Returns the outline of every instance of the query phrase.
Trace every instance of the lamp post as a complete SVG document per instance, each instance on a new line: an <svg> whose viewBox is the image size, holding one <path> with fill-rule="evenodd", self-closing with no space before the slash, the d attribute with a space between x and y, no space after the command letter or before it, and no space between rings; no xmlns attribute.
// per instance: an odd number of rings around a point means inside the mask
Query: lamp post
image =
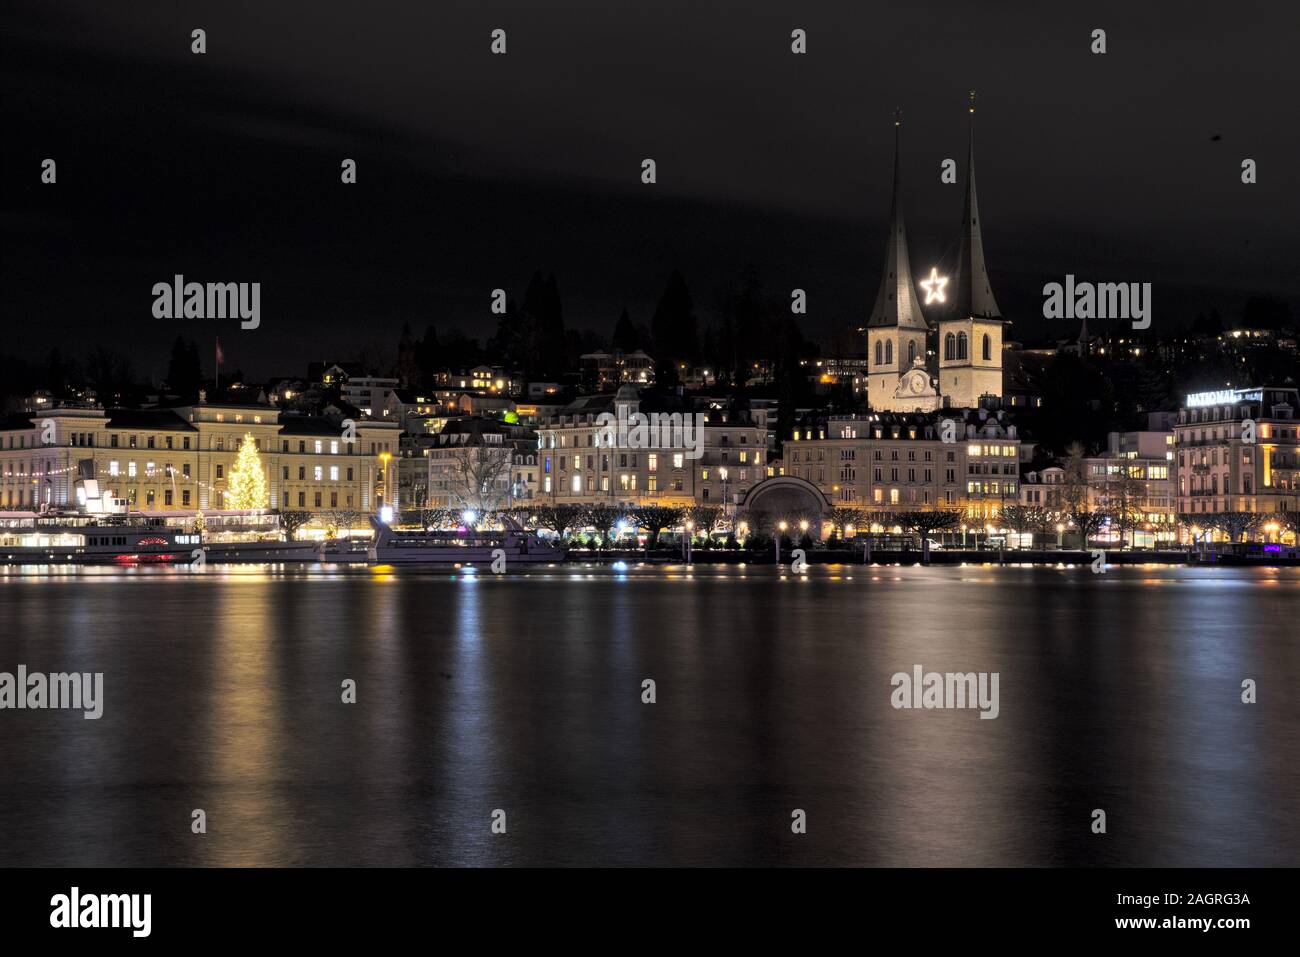
<svg viewBox="0 0 1300 957"><path fill-rule="evenodd" d="M687 565L691 564L692 542L694 525L693 521L689 520L684 523L683 550L684 561Z"/></svg>
<svg viewBox="0 0 1300 957"><path fill-rule="evenodd" d="M778 523L778 533L775 537L775 550L776 564L780 566L780 542L781 538L788 526L786 522L783 520Z"/></svg>
<svg viewBox="0 0 1300 957"><path fill-rule="evenodd" d="M381 465L380 494L379 492L380 505L384 505L388 504L388 483L389 479L388 472L391 453L385 451L379 454Z"/></svg>

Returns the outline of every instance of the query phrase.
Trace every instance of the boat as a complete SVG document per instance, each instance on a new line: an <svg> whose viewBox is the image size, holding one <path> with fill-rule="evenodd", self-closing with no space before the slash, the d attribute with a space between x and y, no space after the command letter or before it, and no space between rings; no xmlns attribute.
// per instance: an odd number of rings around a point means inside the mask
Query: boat
<svg viewBox="0 0 1300 957"><path fill-rule="evenodd" d="M194 564L201 554L203 563L318 561L323 559L321 543L306 541L263 541L205 542L199 534L156 523L107 523L101 524L39 525L35 527L0 531L0 565L65 565L106 564L122 566Z"/></svg>
<svg viewBox="0 0 1300 957"><path fill-rule="evenodd" d="M506 569L517 564L553 563L564 561L565 548L546 541L507 518L501 531L480 531L468 529L445 531L395 529L375 517L370 517L375 535L368 554L371 562L387 565L452 565L475 564L491 565L504 559Z"/></svg>
<svg viewBox="0 0 1300 957"><path fill-rule="evenodd" d="M61 525L41 524L34 527L0 531L0 564L17 565L35 564L50 565L95 564L170 564L191 561L191 550L199 547L199 536L151 524L101 524Z"/></svg>

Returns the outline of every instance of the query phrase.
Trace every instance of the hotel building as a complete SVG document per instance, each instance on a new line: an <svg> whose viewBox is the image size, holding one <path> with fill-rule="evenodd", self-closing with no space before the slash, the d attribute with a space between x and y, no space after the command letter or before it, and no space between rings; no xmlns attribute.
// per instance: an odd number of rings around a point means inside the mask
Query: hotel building
<svg viewBox="0 0 1300 957"><path fill-rule="evenodd" d="M79 483L94 478L107 497L124 500L129 511L148 514L224 510L229 478L244 434L253 436L267 474L268 508L316 512L338 509L373 511L384 503L385 465L397 448L398 424L358 420L351 441L344 434L342 424L328 419L284 414L270 405L211 403L201 398L197 404L165 410L130 410L59 406L38 414L24 414L0 420L0 508L11 512L77 508Z"/></svg>
<svg viewBox="0 0 1300 957"><path fill-rule="evenodd" d="M1177 509L1180 514L1196 515L1223 512L1269 513L1300 509L1300 392L1295 388L1259 387L1188 395L1173 427L1177 466Z"/></svg>

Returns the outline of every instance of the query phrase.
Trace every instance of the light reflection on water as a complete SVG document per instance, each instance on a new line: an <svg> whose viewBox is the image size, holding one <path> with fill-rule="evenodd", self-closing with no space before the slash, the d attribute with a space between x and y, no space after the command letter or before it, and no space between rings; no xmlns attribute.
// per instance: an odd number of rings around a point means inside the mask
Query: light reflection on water
<svg viewBox="0 0 1300 957"><path fill-rule="evenodd" d="M1290 693L1300 677L1300 570L1173 568L944 567L814 566L800 576L768 566L640 567L546 566L504 576L453 569L209 567L203 570L94 568L0 575L0 670L104 671L105 716L97 722L61 712L0 711L0 865L533 864L1208 865L1294 864L1300 856L1300 707ZM917 664L934 671L999 671L1000 718L982 722L974 712L894 711L889 676ZM808 811L808 835L790 834L791 809ZM1239 702L1244 677L1259 681L1259 704ZM1090 813L1107 809L1108 835L1090 834ZM207 811L208 834L190 833L192 809ZM507 835L491 835L491 813L506 811ZM357 682L357 704L341 703L343 680ZM641 703L643 679L656 681L657 703Z"/></svg>

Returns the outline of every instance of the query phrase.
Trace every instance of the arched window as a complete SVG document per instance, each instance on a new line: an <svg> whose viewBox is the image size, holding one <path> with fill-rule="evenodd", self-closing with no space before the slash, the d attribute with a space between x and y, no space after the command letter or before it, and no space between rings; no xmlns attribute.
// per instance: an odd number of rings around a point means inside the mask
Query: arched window
<svg viewBox="0 0 1300 957"><path fill-rule="evenodd" d="M944 358L947 360L952 360L956 358L955 344L956 340L954 334L950 332L945 335L944 346Z"/></svg>
<svg viewBox="0 0 1300 957"><path fill-rule="evenodd" d="M913 364L916 357L916 345L915 340L909 340L908 345L908 356L907 358L909 367Z"/></svg>
<svg viewBox="0 0 1300 957"><path fill-rule="evenodd" d="M991 360L991 344L990 337L985 333L982 338L982 358L985 360Z"/></svg>
<svg viewBox="0 0 1300 957"><path fill-rule="evenodd" d="M965 332L959 332L957 340L957 360L968 359L968 340Z"/></svg>
<svg viewBox="0 0 1300 957"><path fill-rule="evenodd" d="M886 341L885 346L885 364L892 364L893 358L892 341Z"/></svg>
<svg viewBox="0 0 1300 957"><path fill-rule="evenodd" d="M880 366L883 362L883 343L878 339L875 345L875 364Z"/></svg>

